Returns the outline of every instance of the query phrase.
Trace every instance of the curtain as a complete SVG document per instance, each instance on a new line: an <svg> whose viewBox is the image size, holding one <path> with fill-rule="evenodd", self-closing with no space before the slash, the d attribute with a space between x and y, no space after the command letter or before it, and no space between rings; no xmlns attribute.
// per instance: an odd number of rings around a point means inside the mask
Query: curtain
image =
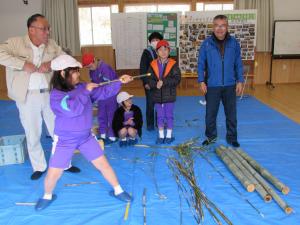
<svg viewBox="0 0 300 225"><path fill-rule="evenodd" d="M54 39L57 43L59 45L68 53L68 51L73 55L80 55L80 49L79 28L79 24L77 0L42 0L42 11L43 15L47 18L51 27L51 31L50 35L52 39Z"/></svg>
<svg viewBox="0 0 300 225"><path fill-rule="evenodd" d="M257 32L256 36L257 38L256 51L268 52L272 51L271 50L273 31L273 26L274 16L273 17L274 10L274 4L273 0L234 0L235 9L257 9Z"/></svg>

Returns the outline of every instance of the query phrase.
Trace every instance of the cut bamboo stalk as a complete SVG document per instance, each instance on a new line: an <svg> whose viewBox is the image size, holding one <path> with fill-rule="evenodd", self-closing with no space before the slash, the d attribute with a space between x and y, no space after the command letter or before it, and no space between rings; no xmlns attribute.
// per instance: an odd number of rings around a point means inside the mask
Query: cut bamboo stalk
<svg viewBox="0 0 300 225"><path fill-rule="evenodd" d="M230 148L228 148L228 151L237 159L256 180L259 183L257 184L263 187L266 192L265 196L263 197L265 202L269 202L272 200L272 196L271 196L270 192L273 191L271 188L264 179L264 178L259 175L251 166L252 165L249 165L247 161L242 158L237 152Z"/></svg>
<svg viewBox="0 0 300 225"><path fill-rule="evenodd" d="M223 154L221 148L216 148L216 152L219 157L221 158L224 163L235 176L238 179L248 192L252 192L256 189L255 188L254 184L250 183L250 182L239 170L236 166L230 159L229 157Z"/></svg>
<svg viewBox="0 0 300 225"><path fill-rule="evenodd" d="M270 202L272 199L271 195L267 192L264 188L247 169L241 163L233 154L228 151L230 150L226 150L225 149L224 154L228 154L227 155L236 165L250 181L251 182L255 185L255 189L261 197L265 202Z"/></svg>
<svg viewBox="0 0 300 225"><path fill-rule="evenodd" d="M280 207L284 210L286 214L290 214L293 210L278 194L277 194L270 186L267 190L269 193L274 199ZM237 151L236 154L240 155L239 151L238 153ZM247 162L249 162L248 160Z"/></svg>
<svg viewBox="0 0 300 225"><path fill-rule="evenodd" d="M272 199L271 195L267 192L264 188L255 178L241 163L229 150L224 147L223 150L223 154L227 155L240 170L250 181L252 183L255 185L255 189L261 197L265 202L270 202Z"/></svg>
<svg viewBox="0 0 300 225"><path fill-rule="evenodd" d="M241 149L239 148L237 151L255 170L259 172L261 176L262 176L275 186L276 188L284 194L288 194L290 190L290 188L283 183L278 179L272 175L269 171L261 166L251 157L245 152Z"/></svg>

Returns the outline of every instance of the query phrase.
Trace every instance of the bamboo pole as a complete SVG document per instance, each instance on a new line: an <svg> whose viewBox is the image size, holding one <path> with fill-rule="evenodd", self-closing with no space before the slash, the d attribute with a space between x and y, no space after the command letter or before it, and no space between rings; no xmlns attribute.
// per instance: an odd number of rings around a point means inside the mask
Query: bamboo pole
<svg viewBox="0 0 300 225"><path fill-rule="evenodd" d="M252 192L255 190L255 186L241 173L235 164L231 161L229 157L223 154L221 148L216 148L216 152L217 154L222 160L229 169L241 183L245 188L248 192Z"/></svg>
<svg viewBox="0 0 300 225"><path fill-rule="evenodd" d="M268 187L270 188L266 190L269 192L269 193L274 199L280 207L284 210L286 214L290 214L293 210L277 193L272 189L272 188ZM237 152L235 153L240 155L240 152ZM249 162L248 160L247 162Z"/></svg>
<svg viewBox="0 0 300 225"><path fill-rule="evenodd" d="M283 183L278 179L272 175L269 171L261 166L251 157L245 152L241 149L240 148L236 151L246 160L247 160L250 165L257 171L266 179L271 183L280 191L284 194L288 194L290 190L290 188Z"/></svg>
<svg viewBox="0 0 300 225"><path fill-rule="evenodd" d="M226 183L230 185L239 195L242 199L252 207L260 216L264 218L265 217L263 213L248 200L238 189L234 184L230 182L226 176L213 164L211 160L200 151L198 151L198 152L202 158L206 160L216 172L222 177L225 182Z"/></svg>
<svg viewBox="0 0 300 225"><path fill-rule="evenodd" d="M263 187L251 174L241 163L228 149L223 146L222 147L224 148L221 148L223 152L223 154L227 155L237 167L243 174L243 175L249 179L249 181L255 185L255 189L265 202L270 202L272 199L271 195L266 191Z"/></svg>
<svg viewBox="0 0 300 225"><path fill-rule="evenodd" d="M292 208L287 205L267 183L254 169L250 166L246 160L240 156L237 152L232 149L229 149L229 151L236 155L237 158L239 158L239 160L243 160L243 162L246 166L250 173L253 173L253 177L254 175L256 178L262 185L267 191L274 199L287 214L291 213L292 212Z"/></svg>
<svg viewBox="0 0 300 225"><path fill-rule="evenodd" d="M121 81L119 80L121 79L117 79L113 80L102 82L97 85L101 86L106 85L112 83ZM136 75L138 76L133 76L132 79L142 78L143 77L147 77L151 76L151 73L145 73L147 74Z"/></svg>

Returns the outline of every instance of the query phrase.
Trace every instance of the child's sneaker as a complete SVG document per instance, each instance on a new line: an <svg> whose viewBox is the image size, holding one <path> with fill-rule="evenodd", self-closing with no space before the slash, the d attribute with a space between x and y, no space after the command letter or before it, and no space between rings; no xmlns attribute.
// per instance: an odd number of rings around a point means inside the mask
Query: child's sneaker
<svg viewBox="0 0 300 225"><path fill-rule="evenodd" d="M121 193L117 195L116 196L113 190L108 193L113 197L114 197L119 200L125 202L132 202L133 200L133 198L125 191L124 191Z"/></svg>
<svg viewBox="0 0 300 225"><path fill-rule="evenodd" d="M36 212L37 211L40 211L46 209L52 202L56 200L57 197L54 193L52 196L52 199L50 200L42 198L39 199L35 207Z"/></svg>
<svg viewBox="0 0 300 225"><path fill-rule="evenodd" d="M136 137L135 139L129 139L128 144L130 146L137 144L138 141Z"/></svg>
<svg viewBox="0 0 300 225"><path fill-rule="evenodd" d="M176 139L173 137L169 138L166 138L165 141L166 144L170 144Z"/></svg>
<svg viewBox="0 0 300 225"><path fill-rule="evenodd" d="M106 139L103 139L105 145L108 145L114 142L108 138L104 138Z"/></svg>
<svg viewBox="0 0 300 225"><path fill-rule="evenodd" d="M156 143L157 144L163 144L165 140L164 138L157 138Z"/></svg>

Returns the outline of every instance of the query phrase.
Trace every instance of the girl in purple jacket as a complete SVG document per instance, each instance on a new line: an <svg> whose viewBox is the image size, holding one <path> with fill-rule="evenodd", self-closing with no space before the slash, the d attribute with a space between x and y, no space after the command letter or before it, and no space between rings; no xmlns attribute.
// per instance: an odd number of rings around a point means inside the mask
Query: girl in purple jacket
<svg viewBox="0 0 300 225"><path fill-rule="evenodd" d="M99 138L103 140L105 144L109 144L116 141L116 138L112 126L113 116L118 107L117 104L116 95L111 96L111 97L97 101L98 109ZM82 58L82 62L83 66L88 68L91 81L94 83L99 83L114 80L118 78L114 70L107 64L103 60L97 61L93 53L85 53Z"/></svg>
<svg viewBox="0 0 300 225"><path fill-rule="evenodd" d="M46 208L56 199L56 195L52 194L58 180L61 176L64 168L68 167L73 155L75 149L79 149L82 155L88 160L101 172L104 177L113 188L110 194L120 200L127 202L132 200L132 197L122 189L112 168L103 153L103 150L91 132L92 122L92 102L97 101L101 99L105 99L117 94L120 89L122 83L127 83L133 79L128 75L124 75L120 77L120 82L115 82L109 85L99 87L99 85L94 83L80 83L79 79L81 64L69 55L61 55L51 61L51 67L54 73L51 83L53 89L51 90L50 99L51 108L56 117L55 122L54 138L52 152L47 173L44 184L45 191L43 197L38 200L35 209L42 210Z"/></svg>

